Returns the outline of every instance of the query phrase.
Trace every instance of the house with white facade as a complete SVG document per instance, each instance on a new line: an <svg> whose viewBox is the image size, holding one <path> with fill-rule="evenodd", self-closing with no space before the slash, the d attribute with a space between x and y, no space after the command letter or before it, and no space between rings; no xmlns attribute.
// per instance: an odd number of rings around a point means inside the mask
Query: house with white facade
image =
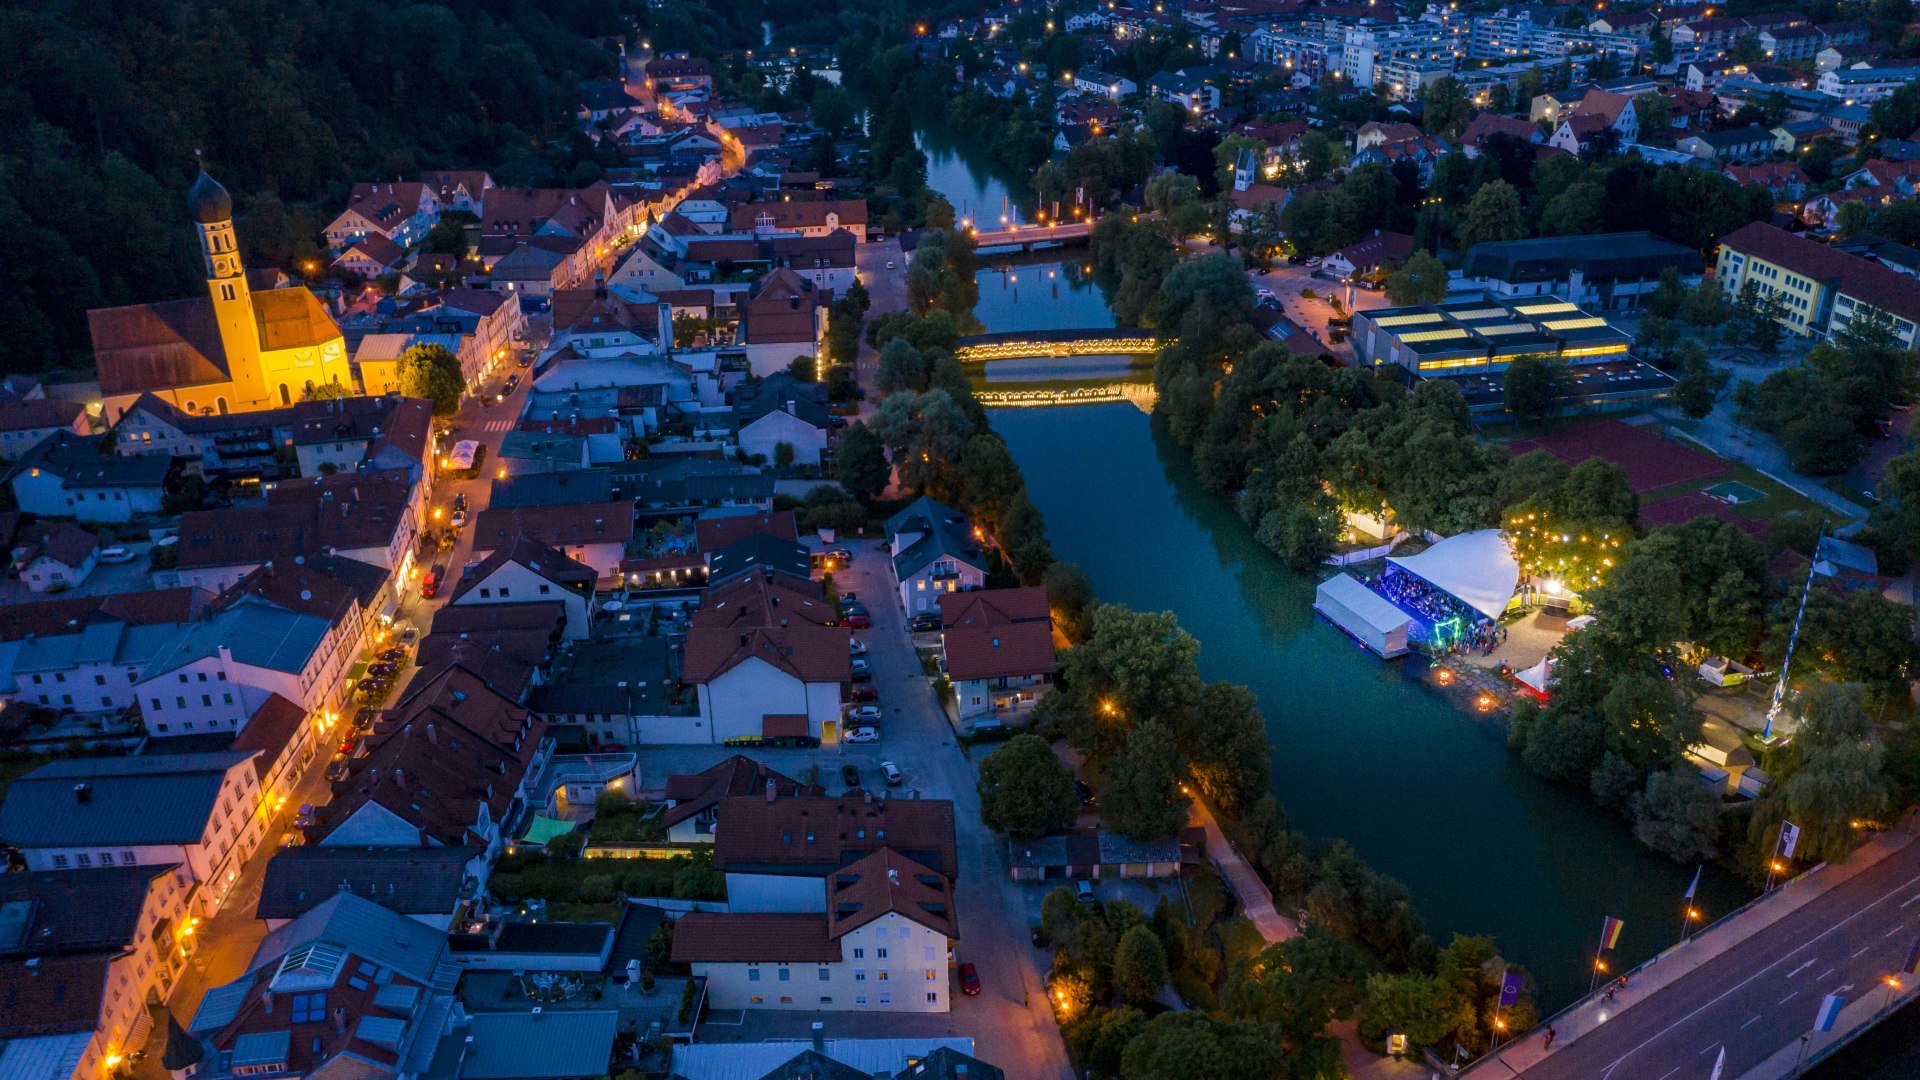
<svg viewBox="0 0 1920 1080"><path fill-rule="evenodd" d="M987 571L987 558L973 524L961 512L925 495L895 514L886 524L889 553L901 604L909 616L937 611L940 595L984 587Z"/></svg>
<svg viewBox="0 0 1920 1080"><path fill-rule="evenodd" d="M952 983L948 959L959 935L952 886L947 877L892 849L883 848L808 883L820 893L820 911L689 913L675 923L672 960L690 965L695 976L705 977L708 1000L714 1008L775 1010L806 1013L866 1011L944 1013L951 1009Z"/></svg>
<svg viewBox="0 0 1920 1080"><path fill-rule="evenodd" d="M171 645L147 664L133 690L147 732L157 737L214 732L238 733L255 710L271 695L277 694L309 712L341 713L348 698L343 676L356 654L332 635L336 625L317 615L285 609L251 593L180 628Z"/></svg>
<svg viewBox="0 0 1920 1080"><path fill-rule="evenodd" d="M449 600L451 606L467 606L559 602L565 613L564 636L572 641L589 638L594 607L594 587L598 576L591 568L538 541L522 536L495 550L461 578Z"/></svg>
<svg viewBox="0 0 1920 1080"><path fill-rule="evenodd" d="M820 796L826 793L817 785L802 784L752 759L736 754L696 774L667 776L659 826L666 830L668 842L678 844L711 844L721 801L733 797L787 798L802 795Z"/></svg>
<svg viewBox="0 0 1920 1080"><path fill-rule="evenodd" d="M40 526L18 537L12 552L12 566L31 591L38 593L57 592L83 584L98 564L101 545L97 536L70 523L59 522L49 526Z"/></svg>
<svg viewBox="0 0 1920 1080"><path fill-rule="evenodd" d="M273 808L263 803L253 752L231 750L199 753L157 754L56 760L14 780L0 806L0 832L32 871L82 870L104 866L177 867L195 885L187 908L201 918L219 909L237 879L237 872L270 829Z"/></svg>
<svg viewBox="0 0 1920 1080"><path fill-rule="evenodd" d="M77 435L61 430L21 454L6 475L21 511L47 517L63 517L92 522L123 523L140 514L160 513L166 486L173 474L173 462L164 456L125 456L101 453L99 437Z"/></svg>
<svg viewBox="0 0 1920 1080"><path fill-rule="evenodd" d="M7 912L6 933L0 936L0 1000L17 1003L0 1015L0 1075L38 1080L96 1080L112 1074L119 1063L146 1046L154 1027L148 999L166 1000L195 949L194 918L187 905L193 883L178 866L118 865L91 869L0 874L0 911Z"/></svg>
<svg viewBox="0 0 1920 1080"><path fill-rule="evenodd" d="M943 654L962 723L976 724L1002 721L1032 708L1051 687L1056 663L1050 610L1045 590L1037 586L943 594L939 600Z"/></svg>

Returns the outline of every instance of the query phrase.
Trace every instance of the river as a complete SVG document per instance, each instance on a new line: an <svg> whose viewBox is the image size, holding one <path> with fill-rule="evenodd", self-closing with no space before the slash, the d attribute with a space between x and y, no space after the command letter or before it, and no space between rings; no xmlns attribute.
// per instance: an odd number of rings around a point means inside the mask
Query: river
<svg viewBox="0 0 1920 1080"><path fill-rule="evenodd" d="M1131 404L996 410L992 421L1020 462L1057 554L1084 567L1101 599L1147 610L1171 610L1201 643L1200 666L1205 677L1243 683L1256 692L1269 726L1276 792L1293 826L1320 840L1345 839L1368 863L1409 885L1428 928L1442 943L1454 932L1492 934L1505 954L1535 973L1542 1009L1551 1012L1584 992L1602 920L1610 914L1627 923L1613 963L1628 966L1675 942L1693 867L1678 865L1637 844L1625 822L1596 808L1583 793L1549 786L1528 773L1506 749L1502 729L1457 708L1421 678L1417 659L1383 664L1312 614L1315 578L1289 571L1261 547L1228 505L1199 488L1187 458ZM978 316L991 331L1113 325L1104 297L1084 274L1077 249L1002 263L983 258ZM928 136L930 182L958 206L1019 206L1020 184L962 156L962 148ZM1709 919L1733 910L1749 893L1709 867L1697 902Z"/></svg>

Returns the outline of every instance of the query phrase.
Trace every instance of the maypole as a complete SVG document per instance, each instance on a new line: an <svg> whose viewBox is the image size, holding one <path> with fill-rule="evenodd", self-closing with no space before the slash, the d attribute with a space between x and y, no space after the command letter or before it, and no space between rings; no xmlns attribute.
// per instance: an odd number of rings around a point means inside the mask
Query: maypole
<svg viewBox="0 0 1920 1080"><path fill-rule="evenodd" d="M1808 599L1819 562L1819 544L1824 535L1824 520L1818 534L1793 629L1771 701L1762 735L1763 740L1771 739L1775 720L1782 707L1787 686L1789 670Z"/></svg>

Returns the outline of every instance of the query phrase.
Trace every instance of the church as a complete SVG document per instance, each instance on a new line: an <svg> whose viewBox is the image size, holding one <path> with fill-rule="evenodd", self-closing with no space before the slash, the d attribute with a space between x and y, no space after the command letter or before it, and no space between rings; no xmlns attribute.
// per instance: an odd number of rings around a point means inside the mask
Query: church
<svg viewBox="0 0 1920 1080"><path fill-rule="evenodd" d="M110 423L144 393L150 392L190 414L225 414L281 407L310 396L317 387L333 383L356 393L343 335L321 302L305 286L252 290L237 246L230 194L202 170L189 194L207 276L208 296L89 311L89 320L105 419Z"/></svg>

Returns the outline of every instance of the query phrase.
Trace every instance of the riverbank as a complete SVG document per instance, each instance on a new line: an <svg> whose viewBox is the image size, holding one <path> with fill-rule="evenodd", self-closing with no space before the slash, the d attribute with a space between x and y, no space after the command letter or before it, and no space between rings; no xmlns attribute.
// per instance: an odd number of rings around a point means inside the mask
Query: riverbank
<svg viewBox="0 0 1920 1080"><path fill-rule="evenodd" d="M1200 642L1202 676L1247 684L1268 720L1276 794L1294 826L1315 838L1345 840L1374 868L1408 885L1430 933L1443 943L1453 932L1493 934L1505 955L1528 966L1538 981L1537 1001L1549 1012L1583 993L1593 936L1605 915L1627 921L1618 958L1630 963L1667 945L1666 928L1693 872L1642 848L1614 816L1529 774L1506 749L1504 725L1475 713L1435 680L1365 655L1310 610L1316 579L1289 571L1261 546L1228 505L1201 492L1185 455L1153 430L1151 420L1129 405L1104 405L1067 409L994 410L993 423L1023 469L1031 496L1046 515L1055 554L1084 568L1101 599L1145 611L1171 610ZM1736 908L1748 895L1740 885L1709 869L1698 898L1709 914Z"/></svg>

